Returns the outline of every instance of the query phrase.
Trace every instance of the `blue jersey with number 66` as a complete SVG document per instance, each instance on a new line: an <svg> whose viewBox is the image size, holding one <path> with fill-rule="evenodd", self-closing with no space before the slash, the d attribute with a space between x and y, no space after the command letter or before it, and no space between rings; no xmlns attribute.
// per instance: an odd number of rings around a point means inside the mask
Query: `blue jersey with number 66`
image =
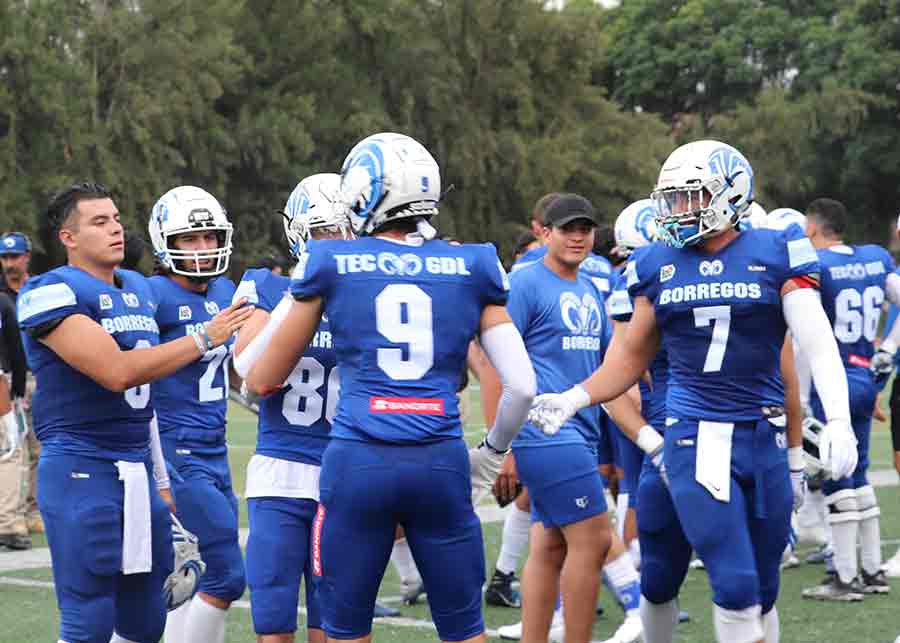
<svg viewBox="0 0 900 643"><path fill-rule="evenodd" d="M353 241L328 240L311 242L291 281L291 294L298 300L321 296L341 371L341 393L331 437L396 444L414 444L461 437L457 395L470 341L477 333L483 309L489 304L505 305L509 284L492 245L455 245L437 240L416 244L369 237Z"/></svg>

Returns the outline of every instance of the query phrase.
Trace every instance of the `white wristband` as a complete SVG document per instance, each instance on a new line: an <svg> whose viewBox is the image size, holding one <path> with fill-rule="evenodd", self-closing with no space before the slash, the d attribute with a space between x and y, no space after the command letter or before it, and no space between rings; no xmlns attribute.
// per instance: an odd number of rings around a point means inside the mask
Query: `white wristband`
<svg viewBox="0 0 900 643"><path fill-rule="evenodd" d="M792 471L797 471L805 469L805 460L803 448L800 446L788 448L787 452L789 468Z"/></svg>
<svg viewBox="0 0 900 643"><path fill-rule="evenodd" d="M576 411L583 409L591 405L591 399L589 394L579 385L576 385L564 392L564 394L573 404Z"/></svg>
<svg viewBox="0 0 900 643"><path fill-rule="evenodd" d="M662 435L649 425L644 425L639 430L635 442L639 448L647 454L654 454L663 444L664 440Z"/></svg>
<svg viewBox="0 0 900 643"><path fill-rule="evenodd" d="M206 354L207 350L205 340L196 332L191 335L193 338L197 347L200 352L201 356Z"/></svg>

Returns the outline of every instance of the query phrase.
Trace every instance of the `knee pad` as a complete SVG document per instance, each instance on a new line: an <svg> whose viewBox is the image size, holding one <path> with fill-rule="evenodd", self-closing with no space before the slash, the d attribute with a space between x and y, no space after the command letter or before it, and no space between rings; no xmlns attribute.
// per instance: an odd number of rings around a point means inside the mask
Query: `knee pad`
<svg viewBox="0 0 900 643"><path fill-rule="evenodd" d="M64 641L83 641L87 643L108 643L113 635L116 616L115 599L110 594L80 599L77 610L69 610L61 605L61 634L60 638Z"/></svg>
<svg viewBox="0 0 900 643"><path fill-rule="evenodd" d="M299 599L298 593L295 589L286 587L268 587L263 590L257 590L251 594L251 611L254 629L257 635L294 633L297 628L297 610Z"/></svg>
<svg viewBox="0 0 900 643"><path fill-rule="evenodd" d="M856 490L850 489L841 489L825 497L828 510L828 522L831 524L860 520L860 514Z"/></svg>
<svg viewBox="0 0 900 643"><path fill-rule="evenodd" d="M658 605L674 600L678 595L680 584L666 564L661 564L656 561L650 561L645 558L641 570L641 594L651 603Z"/></svg>
<svg viewBox="0 0 900 643"><path fill-rule="evenodd" d="M855 489L860 520L863 520L878 517L880 514L880 509L878 505L878 501L873 488L871 484Z"/></svg>
<svg viewBox="0 0 900 643"><path fill-rule="evenodd" d="M236 600L242 596L246 587L246 579L244 565L239 546L236 542L220 542L203 549L201 542L201 554L207 565L206 571L200 581L198 591L202 592L229 602Z"/></svg>
<svg viewBox="0 0 900 643"><path fill-rule="evenodd" d="M721 643L756 643L764 638L760 605L755 605L741 610L731 610L723 608L718 605L714 605L714 622L717 640Z"/></svg>
<svg viewBox="0 0 900 643"><path fill-rule="evenodd" d="M122 565L122 508L109 504L84 506L78 511L77 520L78 528L83 544L81 550L85 567L91 573L97 576L112 576L120 573Z"/></svg>

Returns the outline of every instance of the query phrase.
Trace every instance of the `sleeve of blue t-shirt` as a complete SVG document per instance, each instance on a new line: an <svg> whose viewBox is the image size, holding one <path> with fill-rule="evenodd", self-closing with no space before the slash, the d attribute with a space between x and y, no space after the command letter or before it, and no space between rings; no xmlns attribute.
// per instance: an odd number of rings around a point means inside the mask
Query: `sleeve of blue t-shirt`
<svg viewBox="0 0 900 643"><path fill-rule="evenodd" d="M27 332L31 332L53 322L58 322L73 314L84 314L90 316L90 312L85 304L78 299L74 285L70 285L58 273L50 272L30 279L25 285L17 300L17 308L18 322L21 329Z"/></svg>
<svg viewBox="0 0 900 643"><path fill-rule="evenodd" d="M334 262L326 241L311 241L307 246L307 252L301 255L291 275L290 291L295 300L302 300L317 297L327 298L331 290L335 274Z"/></svg>
<svg viewBox="0 0 900 643"><path fill-rule="evenodd" d="M510 284L509 294L506 308L513 322L520 334L524 337L531 320L531 299L530 295L532 291L531 280L528 276L531 270L526 272L520 271L513 273L509 280Z"/></svg>
<svg viewBox="0 0 900 643"><path fill-rule="evenodd" d="M476 251L476 258L475 265L477 270L479 291L481 295L483 305L505 305L508 299L510 287L509 278L498 257L494 245L485 243L474 247Z"/></svg>

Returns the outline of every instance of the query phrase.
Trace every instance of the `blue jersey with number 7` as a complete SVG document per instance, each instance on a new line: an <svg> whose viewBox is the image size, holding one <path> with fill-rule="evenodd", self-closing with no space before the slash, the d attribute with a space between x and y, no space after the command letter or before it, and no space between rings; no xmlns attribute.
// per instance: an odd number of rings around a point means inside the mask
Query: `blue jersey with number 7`
<svg viewBox="0 0 900 643"><path fill-rule="evenodd" d="M739 236L717 253L709 254L694 246L678 249L659 243L637 249L628 264L624 275L632 297L647 297L653 304L663 347L668 353L670 367L666 404L666 415L674 418L732 422L756 420L764 416L760 407L784 405L784 392L780 369L780 354L787 330L782 308L781 288L790 278L819 274L819 263L814 249L799 227L792 226L785 230L752 229L741 232Z"/></svg>
<svg viewBox="0 0 900 643"><path fill-rule="evenodd" d="M470 341L477 333L483 309L489 304L505 305L509 284L492 245L454 245L438 240L418 244L404 243L373 237L352 241L327 240L311 242L291 281L291 294L298 300L321 296L327 316L341 374L341 393L331 437L396 444L414 444L461 437L457 395Z"/></svg>

